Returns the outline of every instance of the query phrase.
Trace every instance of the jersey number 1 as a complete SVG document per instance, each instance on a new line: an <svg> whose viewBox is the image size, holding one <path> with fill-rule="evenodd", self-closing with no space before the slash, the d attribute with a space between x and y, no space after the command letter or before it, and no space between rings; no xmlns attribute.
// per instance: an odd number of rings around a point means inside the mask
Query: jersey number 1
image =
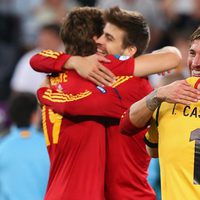
<svg viewBox="0 0 200 200"><path fill-rule="evenodd" d="M190 139L190 141L195 141L195 149L194 164L194 178L193 183L197 185L200 185L200 128L198 128L191 132Z"/></svg>

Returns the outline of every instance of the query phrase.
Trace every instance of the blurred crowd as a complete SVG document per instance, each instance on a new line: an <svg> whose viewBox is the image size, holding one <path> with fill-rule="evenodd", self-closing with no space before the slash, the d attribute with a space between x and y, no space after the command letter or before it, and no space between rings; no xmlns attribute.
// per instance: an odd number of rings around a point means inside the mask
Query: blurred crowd
<svg viewBox="0 0 200 200"><path fill-rule="evenodd" d="M188 40L189 36L200 24L200 0L109 0L27 0L0 0L0 58L0 111L0 137L6 133L12 122L9 117L8 106L8 99L15 94L19 92L30 92L34 94L42 81L44 76L33 71L29 66L29 59L36 53L44 49L50 49L58 51L63 51L64 49L59 36L59 29L62 22L63 18L72 8L80 6L97 6L104 9L113 6L117 5L121 8L129 10L136 10L142 13L145 17L151 28L151 41L147 51L151 52L164 46L171 45L176 46L181 51L183 58L182 66L174 71L168 73L164 76L160 75L154 75L149 78L155 88L156 87L167 84L176 80L188 77L187 65L186 61L188 48Z"/></svg>
<svg viewBox="0 0 200 200"><path fill-rule="evenodd" d="M196 0L112 0L31 0L27 1L23 0L1 0L0 5L0 53L1 57L0 66L1 70L0 79L0 101L6 100L9 97L11 90L16 90L15 86L19 80L11 81L12 77L19 73L20 63L25 60L24 54L30 51L35 50L35 51L43 49L50 48L57 50L62 50L62 44L60 44L56 35L52 33L51 36L46 36L51 32L56 32L53 30L43 30L48 25L59 26L62 22L63 18L73 7L82 6L97 6L104 9L113 6L117 5L121 8L132 10L136 10L142 13L150 25L151 29L151 41L148 50L149 52L166 45L176 45L181 51L184 59L186 56L188 44L187 39L191 32L199 25L200 17L199 8L200 10L200 1ZM186 62L183 58L183 68L180 68L178 78L184 77L188 75L188 73L184 68ZM34 87L33 83L28 87ZM157 79L154 84L158 84ZM165 84L166 80L160 84ZM17 90L21 88L18 87Z"/></svg>

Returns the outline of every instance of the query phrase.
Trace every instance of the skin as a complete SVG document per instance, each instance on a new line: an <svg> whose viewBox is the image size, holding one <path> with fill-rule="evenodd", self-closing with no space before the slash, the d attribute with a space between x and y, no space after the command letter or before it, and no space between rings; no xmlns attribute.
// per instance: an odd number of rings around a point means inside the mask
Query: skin
<svg viewBox="0 0 200 200"><path fill-rule="evenodd" d="M189 50L188 60L188 64L191 76L200 77L200 39L198 40L193 41Z"/></svg>
<svg viewBox="0 0 200 200"><path fill-rule="evenodd" d="M98 44L99 48L98 47L98 52L104 52L104 54L115 54L129 56L133 56L136 52L136 47L132 46L127 48L123 48L123 39L125 36L125 32L121 29L114 25L109 23L108 22L105 26L103 34L100 38L97 39L96 43Z"/></svg>
<svg viewBox="0 0 200 200"><path fill-rule="evenodd" d="M65 63L64 68L67 69L75 69L78 73L78 74L87 79L93 82L98 85L103 86L105 85L110 86L114 83L115 79L115 75L109 70L100 63L100 61L105 62L110 62L104 56L108 54L115 54L129 56L134 56L137 50L136 46L130 46L126 48L123 47L123 40L126 34L123 30L116 26L110 23L106 23L103 33L99 38L93 37L97 44L98 48L98 54L92 55L87 57L73 56ZM165 47L152 53L140 56L135 59L135 68L133 74L136 76L144 76L158 72L163 65L163 69L166 70L170 69L179 65L181 61L181 55L179 51L174 47ZM151 66L148 64L151 63ZM147 64L148 66L148 71L147 68Z"/></svg>
<svg viewBox="0 0 200 200"><path fill-rule="evenodd" d="M125 32L113 24L107 23L105 26L102 36L98 38L94 38L97 44L98 50L97 48L98 54L99 55L93 55L88 57L88 59L93 59L92 64L88 64L87 63L87 67L84 68L84 72L82 72L83 67L82 67L84 63L85 63L90 60L83 60L82 57L78 57L80 60L81 65L77 65L77 63L76 62L76 66L82 66L78 69L76 69L79 74L84 77L97 84L102 86L106 85L111 86L115 80L114 78L114 74L102 65L99 61L108 62L110 61L104 57L105 55L110 54L115 54L128 56L132 56L136 53L136 49L135 47L123 48L123 39L125 35ZM97 65L97 68L92 71L91 70L88 66L95 66L93 65ZM71 66L75 66L75 64L73 63L67 63L66 69L69 65ZM87 76L89 73L89 79Z"/></svg>
<svg viewBox="0 0 200 200"><path fill-rule="evenodd" d="M94 37L93 39L96 41L98 49L97 50L97 54L86 57L74 56L69 59L65 64L64 69L75 69L78 73L78 74L100 86L105 86L103 85L111 86L115 80L115 75L100 63L101 61L106 62L110 61L103 56L110 54L115 54L129 56L134 56L137 50L136 46L130 46L124 49L122 41L125 36L125 32L121 29L114 25L107 22L104 29L103 35L98 38ZM142 77L147 75L165 71L176 67L180 65L181 61L181 56L180 52L177 48L173 47L165 47L161 49L148 54L142 55L136 58L135 59L135 67L133 75ZM146 69L148 65L148 70ZM148 64L151 63L151 65Z"/></svg>
<svg viewBox="0 0 200 200"><path fill-rule="evenodd" d="M185 80L179 80L181 81L176 81L168 85L161 87L157 89L157 96L161 101L165 101L169 103L181 103L186 105L190 105L191 102L197 102L200 98L200 94L199 90L195 89L188 84ZM129 114L131 122L137 127L144 127L146 124L150 119L154 111L149 109L146 104L147 100L148 99L150 95L132 105ZM188 68L189 66L191 76L199 77L198 70L200 71L200 40L196 40L194 41L193 41L189 50L188 61Z"/></svg>
<svg viewBox="0 0 200 200"><path fill-rule="evenodd" d="M194 40L191 44L191 46L189 50L188 57L187 61L190 72L190 75L194 77L200 77L200 39L196 40ZM159 157L158 152L158 148L150 148L150 147L146 145L146 148L149 155L154 158ZM198 86L198 90L200 89ZM200 99L199 97L197 100ZM183 94L186 95L188 94Z"/></svg>
<svg viewBox="0 0 200 200"><path fill-rule="evenodd" d="M151 93L150 94L139 101L133 104L130 108L129 117L131 122L135 127L140 128L146 127L147 124L151 118L155 110L160 104L160 103L164 101L170 103L181 103L186 105L190 105L191 102L197 102L200 98L200 93L199 89L196 89L192 87L185 81L187 80L179 80L181 81L176 81L168 85L159 88ZM190 72L191 76L200 77L199 73L200 69L200 40L194 40L191 44L191 46L189 50L188 59L188 65ZM158 155L157 148L151 148L147 146L146 147L148 152L150 156L155 157L159 156ZM158 101L155 102L155 97Z"/></svg>

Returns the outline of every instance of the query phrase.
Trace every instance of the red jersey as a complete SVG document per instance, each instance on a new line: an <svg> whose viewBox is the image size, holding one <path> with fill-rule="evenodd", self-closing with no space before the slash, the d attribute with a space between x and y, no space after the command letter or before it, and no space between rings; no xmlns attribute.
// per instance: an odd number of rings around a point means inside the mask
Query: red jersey
<svg viewBox="0 0 200 200"><path fill-rule="evenodd" d="M93 117L63 117L55 112L47 106L43 106L42 110L43 116L43 128L51 164L50 167L50 174L46 193L45 200L61 200L66 199L77 200L81 199L86 200L104 200L104 190L105 158L105 126L102 124L100 119ZM81 88L79 83L77 80L77 85L70 81L74 74L69 75L68 87L66 83L65 87L72 95L75 88L77 93ZM72 99L76 99L77 96L70 95ZM81 83L82 86L87 88L87 84Z"/></svg>
<svg viewBox="0 0 200 200"><path fill-rule="evenodd" d="M117 118L117 120L107 119L107 150L106 185L106 199L110 200L133 199L140 199L151 200L155 199L155 195L151 188L147 182L147 170L150 159L146 153L145 146L143 141L144 133L142 132L133 137L124 136L119 133L119 119L122 114L131 104L147 95L152 89L147 80L145 79L128 76L118 77L117 82L112 87L107 87L103 88L96 86L81 78L77 75L78 79L82 82L77 89L72 92L66 89L66 86L54 88L53 89L43 88L38 91L38 96L41 102L56 112L58 112L66 117L79 115L80 116L92 116L92 120L96 116L106 116ZM128 75L133 73L133 63L133 59L129 59L125 61L120 61L111 56L109 58L113 61L106 66L117 75L119 75L121 70ZM77 74L71 70L67 72L68 81L70 82L70 74ZM78 84L77 80L74 79L74 84ZM127 65L128 67L128 72L125 71ZM88 83L88 85L84 85L83 82ZM74 98L75 95L78 98ZM41 59L41 57L36 59Z"/></svg>

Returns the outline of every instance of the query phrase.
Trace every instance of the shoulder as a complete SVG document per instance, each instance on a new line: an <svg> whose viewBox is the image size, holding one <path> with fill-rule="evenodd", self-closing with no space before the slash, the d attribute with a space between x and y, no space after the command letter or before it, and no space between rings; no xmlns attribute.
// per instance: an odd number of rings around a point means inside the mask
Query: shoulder
<svg viewBox="0 0 200 200"><path fill-rule="evenodd" d="M2 154L5 154L5 152L7 156L8 154L12 149L15 145L17 142L18 144L18 140L16 136L17 135L15 135L10 132L7 134L7 135L2 138L1 137L0 148L0 156L2 159Z"/></svg>

